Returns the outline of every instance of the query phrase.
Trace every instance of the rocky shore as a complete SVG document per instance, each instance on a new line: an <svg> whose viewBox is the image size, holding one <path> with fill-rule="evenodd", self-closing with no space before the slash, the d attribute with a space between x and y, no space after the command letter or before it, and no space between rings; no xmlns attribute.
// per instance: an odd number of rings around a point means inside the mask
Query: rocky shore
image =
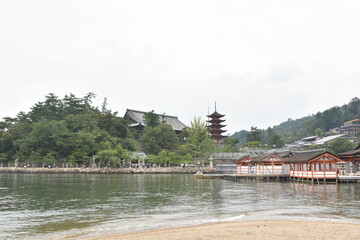
<svg viewBox="0 0 360 240"><path fill-rule="evenodd" d="M0 173L27 173L38 174L43 173L50 174L54 173L59 174L59 173L64 174L64 173L73 174L195 174L197 170L196 168L169 167L157 168L24 168L16 167L18 168L12 167L0 167ZM211 168L203 168L200 170L204 173L215 173L215 169Z"/></svg>

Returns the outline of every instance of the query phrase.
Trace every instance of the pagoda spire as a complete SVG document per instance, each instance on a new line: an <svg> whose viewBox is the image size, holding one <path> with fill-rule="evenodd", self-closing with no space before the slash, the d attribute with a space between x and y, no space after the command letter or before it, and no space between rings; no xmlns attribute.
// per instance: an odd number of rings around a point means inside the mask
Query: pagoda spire
<svg viewBox="0 0 360 240"><path fill-rule="evenodd" d="M211 137L216 143L220 143L223 138L227 138L226 137L221 134L227 131L225 130L221 129L227 125L220 124L226 120L222 119L225 115L220 114L217 112L217 108L216 103L215 101L215 109L214 113L207 115L207 116L209 120L207 122L210 124L208 125Z"/></svg>

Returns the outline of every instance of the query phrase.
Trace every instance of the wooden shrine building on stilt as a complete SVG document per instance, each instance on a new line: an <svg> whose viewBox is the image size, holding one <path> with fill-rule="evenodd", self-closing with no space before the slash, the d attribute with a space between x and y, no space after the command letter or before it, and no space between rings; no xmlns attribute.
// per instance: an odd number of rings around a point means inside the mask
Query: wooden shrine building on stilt
<svg viewBox="0 0 360 240"><path fill-rule="evenodd" d="M324 182L329 181L333 181L337 182L338 178L339 168L339 164L344 163L341 159L325 150L314 150L316 151L300 152L292 152L289 156L284 162L290 165L290 179L300 181L320 181Z"/></svg>

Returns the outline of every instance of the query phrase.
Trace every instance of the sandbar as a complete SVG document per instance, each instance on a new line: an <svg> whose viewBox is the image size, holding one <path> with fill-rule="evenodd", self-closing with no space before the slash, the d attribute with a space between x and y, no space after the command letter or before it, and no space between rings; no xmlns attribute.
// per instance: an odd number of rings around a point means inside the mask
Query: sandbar
<svg viewBox="0 0 360 240"><path fill-rule="evenodd" d="M329 222L305 221L243 221L241 222L231 222L211 224L165 229L117 235L110 235L104 236L77 238L75 239L98 240L182 240L186 239L193 240L215 240L219 239L234 240L262 240L267 239L286 240L290 239L315 240L323 239L328 240L337 239L356 240L360 239L360 224Z"/></svg>

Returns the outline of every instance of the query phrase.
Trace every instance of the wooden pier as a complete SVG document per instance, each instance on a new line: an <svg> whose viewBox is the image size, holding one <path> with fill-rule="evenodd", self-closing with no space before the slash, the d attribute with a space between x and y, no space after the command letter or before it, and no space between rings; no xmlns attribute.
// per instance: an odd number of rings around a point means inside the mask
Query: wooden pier
<svg viewBox="0 0 360 240"><path fill-rule="evenodd" d="M360 176L355 175L351 175L349 176L338 176L338 182L343 183L360 183Z"/></svg>
<svg viewBox="0 0 360 240"><path fill-rule="evenodd" d="M291 178L289 174L269 174L265 175L253 174L241 174L243 175L237 174L203 174L202 176L201 174L201 179L224 179L234 181L234 182L249 181L255 180L256 181L285 181L289 182L290 181L297 182L320 183L360 183L360 176L338 176L338 178L332 179L315 179L292 177Z"/></svg>
<svg viewBox="0 0 360 240"><path fill-rule="evenodd" d="M261 181L289 181L290 176L288 175L290 174L265 174L267 175L251 174L242 175L236 174L228 174L224 175L224 177L225 179L235 181L235 182L242 181L252 180Z"/></svg>
<svg viewBox="0 0 360 240"><path fill-rule="evenodd" d="M224 174L203 174L202 177L202 179L222 179L224 178Z"/></svg>

